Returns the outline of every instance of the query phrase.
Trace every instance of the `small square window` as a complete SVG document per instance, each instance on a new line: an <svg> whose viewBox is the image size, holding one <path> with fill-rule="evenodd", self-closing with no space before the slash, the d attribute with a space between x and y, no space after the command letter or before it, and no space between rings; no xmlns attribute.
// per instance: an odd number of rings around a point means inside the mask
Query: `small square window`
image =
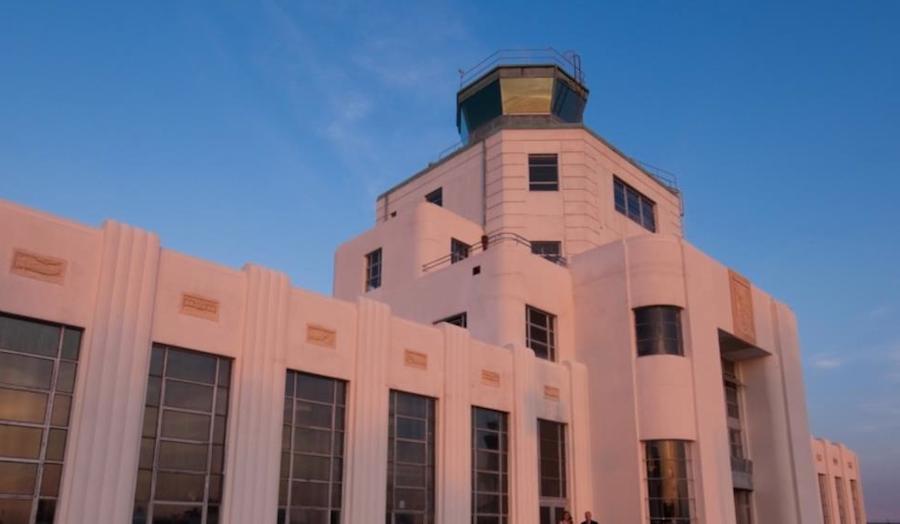
<svg viewBox="0 0 900 524"><path fill-rule="evenodd" d="M531 154L528 156L529 178L529 191L558 191L558 156L555 154Z"/></svg>
<svg viewBox="0 0 900 524"><path fill-rule="evenodd" d="M533 254L541 256L555 263L562 263L561 242L559 241L531 241L531 250Z"/></svg>
<svg viewBox="0 0 900 524"><path fill-rule="evenodd" d="M470 249L470 245L467 244L457 239L453 238L451 240L451 263L455 263L468 258Z"/></svg>
<svg viewBox="0 0 900 524"><path fill-rule="evenodd" d="M434 204L438 206L442 206L443 202L442 193L442 187L440 187L425 195L425 200L428 202Z"/></svg>
<svg viewBox="0 0 900 524"><path fill-rule="evenodd" d="M614 177L614 202L616 210L642 226L646 229L652 232L656 232L655 206L655 202L646 196L627 184L617 177Z"/></svg>

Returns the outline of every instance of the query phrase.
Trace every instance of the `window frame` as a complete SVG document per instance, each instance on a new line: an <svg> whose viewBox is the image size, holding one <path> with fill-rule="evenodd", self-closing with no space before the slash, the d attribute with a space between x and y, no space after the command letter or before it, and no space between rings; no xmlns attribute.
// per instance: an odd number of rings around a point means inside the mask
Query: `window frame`
<svg viewBox="0 0 900 524"><path fill-rule="evenodd" d="M368 292L380 288L382 284L383 253L381 246L365 255L365 291Z"/></svg>
<svg viewBox="0 0 900 524"><path fill-rule="evenodd" d="M633 308L633 317L636 353L638 357L661 355L685 356L685 350L682 307L673 305L650 305ZM666 327L673 329L674 338L667 336ZM675 320L664 318L670 313L674 313Z"/></svg>
<svg viewBox="0 0 900 524"><path fill-rule="evenodd" d="M36 347L15 347L11 344L0 347L0 354L21 362L43 362L49 373L47 384L2 382L0 388L5 391L43 397L43 412L40 421L11 418L4 418L0 424L19 433L39 431L36 449L31 449L37 456L26 456L22 453L3 455L0 459L3 463L28 468L32 465L34 474L30 493L11 492L0 494L0 499L7 501L19 501L23 506L28 505L27 522L44 521L54 521L62 486L62 478L66 467L65 453L70 437L74 399L84 333L83 329L62 324L12 314L0 313L0 344L2 344L6 323L23 323L30 328L37 328L43 333L26 333L38 337L37 341L44 351ZM68 407L57 410L57 406L65 406L63 398L67 398ZM74 348L68 344L70 334L75 343ZM53 340L44 338L54 331ZM63 374L64 367L72 372ZM64 423L59 417L64 417Z"/></svg>
<svg viewBox="0 0 900 524"><path fill-rule="evenodd" d="M556 240L533 240L529 242L532 254L539 256L555 263L559 263L563 260L562 245L562 241ZM556 248L548 251L543 248Z"/></svg>
<svg viewBox="0 0 900 524"><path fill-rule="evenodd" d="M617 211L649 231L653 232L657 232L657 207L656 202L617 176L613 175L614 197L614 206Z"/></svg>
<svg viewBox="0 0 900 524"><path fill-rule="evenodd" d="M435 524L436 516L437 448L436 444L437 432L437 398L391 389L389 393L388 428L387 478L386 491L386 524L397 524L397 513L421 515L425 524ZM408 470L414 467L424 469L424 499L425 509L420 511L407 508L394 508L395 497L400 490L417 490L419 486L405 485L397 487L398 465L405 466ZM398 443L411 445L420 444L424 446L424 463L407 462L398 460L399 450ZM425 428L424 438L420 439L398 436L401 430L399 422L400 418L415 421L424 422ZM425 402L425 416L421 417L408 413L399 413L400 402L403 397Z"/></svg>
<svg viewBox="0 0 900 524"><path fill-rule="evenodd" d="M530 305L526 303L526 314L525 318L526 336L526 346L534 351L537 358L548 360L552 362L556 362L556 331L557 317L553 314ZM532 328L543 330L547 339L546 343L532 339ZM536 314L545 316L546 322L542 323L534 322L532 316ZM534 345L546 345L546 354L542 355Z"/></svg>
<svg viewBox="0 0 900 524"><path fill-rule="evenodd" d="M431 203L440 207L443 207L443 197L442 186L431 191L424 196L425 202Z"/></svg>
<svg viewBox="0 0 900 524"><path fill-rule="evenodd" d="M452 315L438 320L432 323L434 325L438 325L442 323L446 323L468 329L467 328L467 312L463 310L463 312Z"/></svg>
<svg viewBox="0 0 900 524"><path fill-rule="evenodd" d="M228 419L232 408L231 401L233 359L225 356L154 342L151 347L151 362L145 396L144 421L140 439L140 450L144 453L144 441L152 440L153 448L149 467L142 456L137 464L138 480L135 489L133 519L141 518L138 514L142 502L145 513L141 517L152 523L157 506L170 507L199 508L201 512L200 523L219 522L223 504L225 477L228 473L227 451L228 441ZM159 475L203 476L202 498L198 501L179 500L175 497L158 498ZM170 374L169 364L172 355L197 356L214 359L215 365L212 383L188 377ZM204 468L180 467L163 467L160 462L163 443L174 446L206 446ZM175 413L185 416L210 417L206 435L200 438L164 435L166 413ZM191 406L187 407L168 404L167 389L179 383L184 387L207 387L213 390L209 409ZM147 500L137 499L142 488L140 479L142 472L149 473ZM212 500L213 477L219 477L218 500ZM153 387L154 379L158 379L158 391ZM218 446L220 462L215 459ZM213 508L216 516L211 518Z"/></svg>
<svg viewBox="0 0 900 524"><path fill-rule="evenodd" d="M536 192L550 192L559 191L559 155L556 153L530 153L528 156L528 177L529 191ZM549 173L541 174L540 171L553 167L553 174ZM548 180L541 180L538 178L548 178ZM552 159L552 163L546 162Z"/></svg>
<svg viewBox="0 0 900 524"><path fill-rule="evenodd" d="M477 406L472 406L472 431L471 435L472 455L471 473L472 511L472 524L479 523L479 517L494 518L499 522L507 522L509 518L509 499L510 495L509 484L509 413ZM495 491L479 489L478 477L479 473L498 476L498 489ZM483 494L488 497L497 497L498 511L494 512L479 511L479 497ZM496 434L498 442L496 450L479 447L479 432ZM481 413L498 416L500 423L497 429L479 426L479 417ZM485 453L489 456L496 455L497 468L481 468L479 453Z"/></svg>
<svg viewBox="0 0 900 524"><path fill-rule="evenodd" d="M339 379L291 369L287 369L285 381L285 402L282 434L281 461L279 479L278 524L288 524L291 520L291 511L296 508L323 511L326 519L318 524L329 524L336 517L339 523L342 516L342 507L345 479L345 463L347 416L347 382ZM327 491L328 507L294 504L292 499L295 489L295 483L304 484L325 484ZM307 450L297 451L297 431L329 432L329 452L325 453ZM294 469L303 457L328 460L328 480L297 477ZM331 413L330 427L299 423L296 418L301 406L329 406ZM331 401L300 396L301 380L328 381L331 388Z"/></svg>
<svg viewBox="0 0 900 524"><path fill-rule="evenodd" d="M649 524L690 524L696 522L696 517L693 478L691 441L674 439L656 439L642 441L644 483L646 491L646 499L647 515ZM654 494L672 490L672 486L665 483L675 481L675 493L686 493L686 498L677 497L678 507L687 509L688 517L653 514L661 507L653 502L664 498L660 496L654 497ZM660 452L658 457L651 458L650 445L662 446L668 444L679 445L679 452L675 453L675 458L666 457ZM665 473L664 462L673 460L680 465L672 476ZM653 468L655 462L659 463Z"/></svg>
<svg viewBox="0 0 900 524"><path fill-rule="evenodd" d="M451 236L451 245L450 249L451 259L451 264L454 264L463 260L464 260L470 256L471 245Z"/></svg>

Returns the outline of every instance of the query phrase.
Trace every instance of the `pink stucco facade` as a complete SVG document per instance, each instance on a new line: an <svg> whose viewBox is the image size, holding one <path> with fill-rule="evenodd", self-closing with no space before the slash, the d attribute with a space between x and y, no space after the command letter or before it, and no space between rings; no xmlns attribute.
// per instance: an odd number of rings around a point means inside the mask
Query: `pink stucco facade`
<svg viewBox="0 0 900 524"><path fill-rule="evenodd" d="M0 521L29 522L50 506L57 522L73 524L135 522L170 511L193 512L190 522L238 524L280 522L296 505L297 522L381 523L387 521L456 524L480 522L543 524L556 511L591 512L599 524L821 524L823 517L817 474L847 480L846 501L862 496L855 456L845 448L810 437L796 320L789 308L684 239L681 193L643 169L583 125L554 122L550 125L498 127L377 198L375 226L341 245L334 256L334 298L294 288L284 273L255 265L228 268L162 248L156 234L113 221L93 228L0 200L0 356L19 367L0 375L0 394L39 400L40 417L29 420L0 398L0 430L42 435L33 451L0 443L0 502ZM199 481L199 491L167 484L163 448L172 443L208 447L197 471L176 473ZM166 432L166 416L172 414L206 421L206 434L186 440ZM27 334L38 325L62 332L55 356L37 355ZM529 184L533 157L553 160L557 188L537 191ZM300 396L298 374L331 383L330 404ZM170 354L214 363L209 384L176 366ZM74 369L73 390L60 393L59 370L40 385L37 357L51 369ZM325 452L308 453L302 437L317 432L329 435ZM47 462L47 433L66 435L57 462ZM171 391L211 391L205 411ZM396 393L412 394L426 406L420 414L405 413ZM78 359L62 353L71 331L81 335ZM411 477L403 457L421 452L423 466ZM323 485L329 505L320 511L309 494ZM55 492L35 488L55 471L60 475ZM297 424L326 408L324 427ZM306 460L327 461L325 477L315 474ZM72 404L60 423L58 398ZM536 250L541 243L560 246L554 254ZM486 429L479 416L500 420ZM440 189L438 205L425 200ZM487 467L484 457L501 457Z"/></svg>
<svg viewBox="0 0 900 524"><path fill-rule="evenodd" d="M812 443L816 471L818 492L825 524L867 524L859 462L857 454L842 444L814 437Z"/></svg>

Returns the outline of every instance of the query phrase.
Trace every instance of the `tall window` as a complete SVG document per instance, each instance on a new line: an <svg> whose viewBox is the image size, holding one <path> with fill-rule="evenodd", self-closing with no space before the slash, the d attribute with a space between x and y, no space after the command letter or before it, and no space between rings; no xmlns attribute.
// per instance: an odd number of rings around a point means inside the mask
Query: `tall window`
<svg viewBox="0 0 900 524"><path fill-rule="evenodd" d="M425 200L430 203L434 204L438 206L442 206L442 186L436 189L425 195Z"/></svg>
<svg viewBox="0 0 900 524"><path fill-rule="evenodd" d="M635 222L641 225L646 229L652 232L656 232L655 207L655 202L618 178L614 176L614 198L616 210L625 215Z"/></svg>
<svg viewBox="0 0 900 524"><path fill-rule="evenodd" d="M555 263L559 263L562 259L561 241L530 241L532 253L543 257Z"/></svg>
<svg viewBox="0 0 900 524"><path fill-rule="evenodd" d="M681 319L681 309L674 306L648 306L634 309L635 319L637 348L638 356L667 354L672 355L683 355L683 349Z"/></svg>
<svg viewBox="0 0 900 524"><path fill-rule="evenodd" d="M850 481L851 494L856 524L864 524L860 496L857 482L855 479L851 479Z"/></svg>
<svg viewBox="0 0 900 524"><path fill-rule="evenodd" d="M225 450L231 364L229 359L155 343L152 349L136 490L133 523L180 523L217 524L219 520L225 464Z"/></svg>
<svg viewBox="0 0 900 524"><path fill-rule="evenodd" d="M366 255L366 276L365 289L368 291L379 288L381 286L382 264L382 249L379 248Z"/></svg>
<svg viewBox="0 0 900 524"><path fill-rule="evenodd" d="M301 522L305 524L327 524L340 522L341 517L346 383L339 380L288 370L286 379L278 519L279 524Z"/></svg>
<svg viewBox="0 0 900 524"><path fill-rule="evenodd" d="M446 323L454 325L465 328L467 327L467 315L466 311L461 313L457 314L434 322L435 325L442 323Z"/></svg>
<svg viewBox="0 0 900 524"><path fill-rule="evenodd" d="M483 408L473 407L472 491L472 524L490 523L497 524L506 524L508 516L508 494L509 490L508 471L508 414L501 412Z"/></svg>
<svg viewBox="0 0 900 524"><path fill-rule="evenodd" d="M821 503L824 520L824 524L833 524L830 502L829 491L829 487L827 482L827 478L825 474L818 474L818 483Z"/></svg>
<svg viewBox="0 0 900 524"><path fill-rule="evenodd" d="M555 353L555 328L556 318L554 315L531 306L526 306L526 346L532 349L538 358L554 361L556 356Z"/></svg>
<svg viewBox="0 0 900 524"><path fill-rule="evenodd" d="M455 263L468 258L470 249L470 245L467 244L457 239L453 238L451 240L451 264Z"/></svg>
<svg viewBox="0 0 900 524"><path fill-rule="evenodd" d="M556 154L528 154L529 180L529 191L558 191L558 158Z"/></svg>
<svg viewBox="0 0 900 524"><path fill-rule="evenodd" d="M566 454L566 429L564 424L545 420L538 419L539 452L540 508L540 524L556 524L562 518L562 512L567 509Z"/></svg>
<svg viewBox="0 0 900 524"><path fill-rule="evenodd" d="M736 524L752 524L752 491L740 489L736 489L733 491L734 495L734 501L736 513Z"/></svg>
<svg viewBox="0 0 900 524"><path fill-rule="evenodd" d="M78 329L0 314L0 522L21 523L53 523L58 497L82 332Z"/></svg>
<svg viewBox="0 0 900 524"><path fill-rule="evenodd" d="M842 478L840 477L835 477L834 481L837 499L839 519L840 524L847 524L847 519L845 495L844 492Z"/></svg>
<svg viewBox="0 0 900 524"><path fill-rule="evenodd" d="M692 508L690 466L687 442L676 440L654 440L645 442L645 457L648 492L648 501L650 524L684 524L692 522Z"/></svg>
<svg viewBox="0 0 900 524"><path fill-rule="evenodd" d="M397 391L391 391L390 396L386 524L435 524L435 399Z"/></svg>

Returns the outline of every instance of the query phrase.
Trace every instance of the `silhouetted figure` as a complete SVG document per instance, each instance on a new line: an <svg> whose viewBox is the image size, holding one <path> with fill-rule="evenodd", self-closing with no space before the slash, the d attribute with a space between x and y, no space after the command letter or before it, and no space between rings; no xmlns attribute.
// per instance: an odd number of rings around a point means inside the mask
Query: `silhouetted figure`
<svg viewBox="0 0 900 524"><path fill-rule="evenodd" d="M585 519L582 523L583 524L597 524L596 520L592 520L592 514L590 511L586 511L584 515Z"/></svg>

